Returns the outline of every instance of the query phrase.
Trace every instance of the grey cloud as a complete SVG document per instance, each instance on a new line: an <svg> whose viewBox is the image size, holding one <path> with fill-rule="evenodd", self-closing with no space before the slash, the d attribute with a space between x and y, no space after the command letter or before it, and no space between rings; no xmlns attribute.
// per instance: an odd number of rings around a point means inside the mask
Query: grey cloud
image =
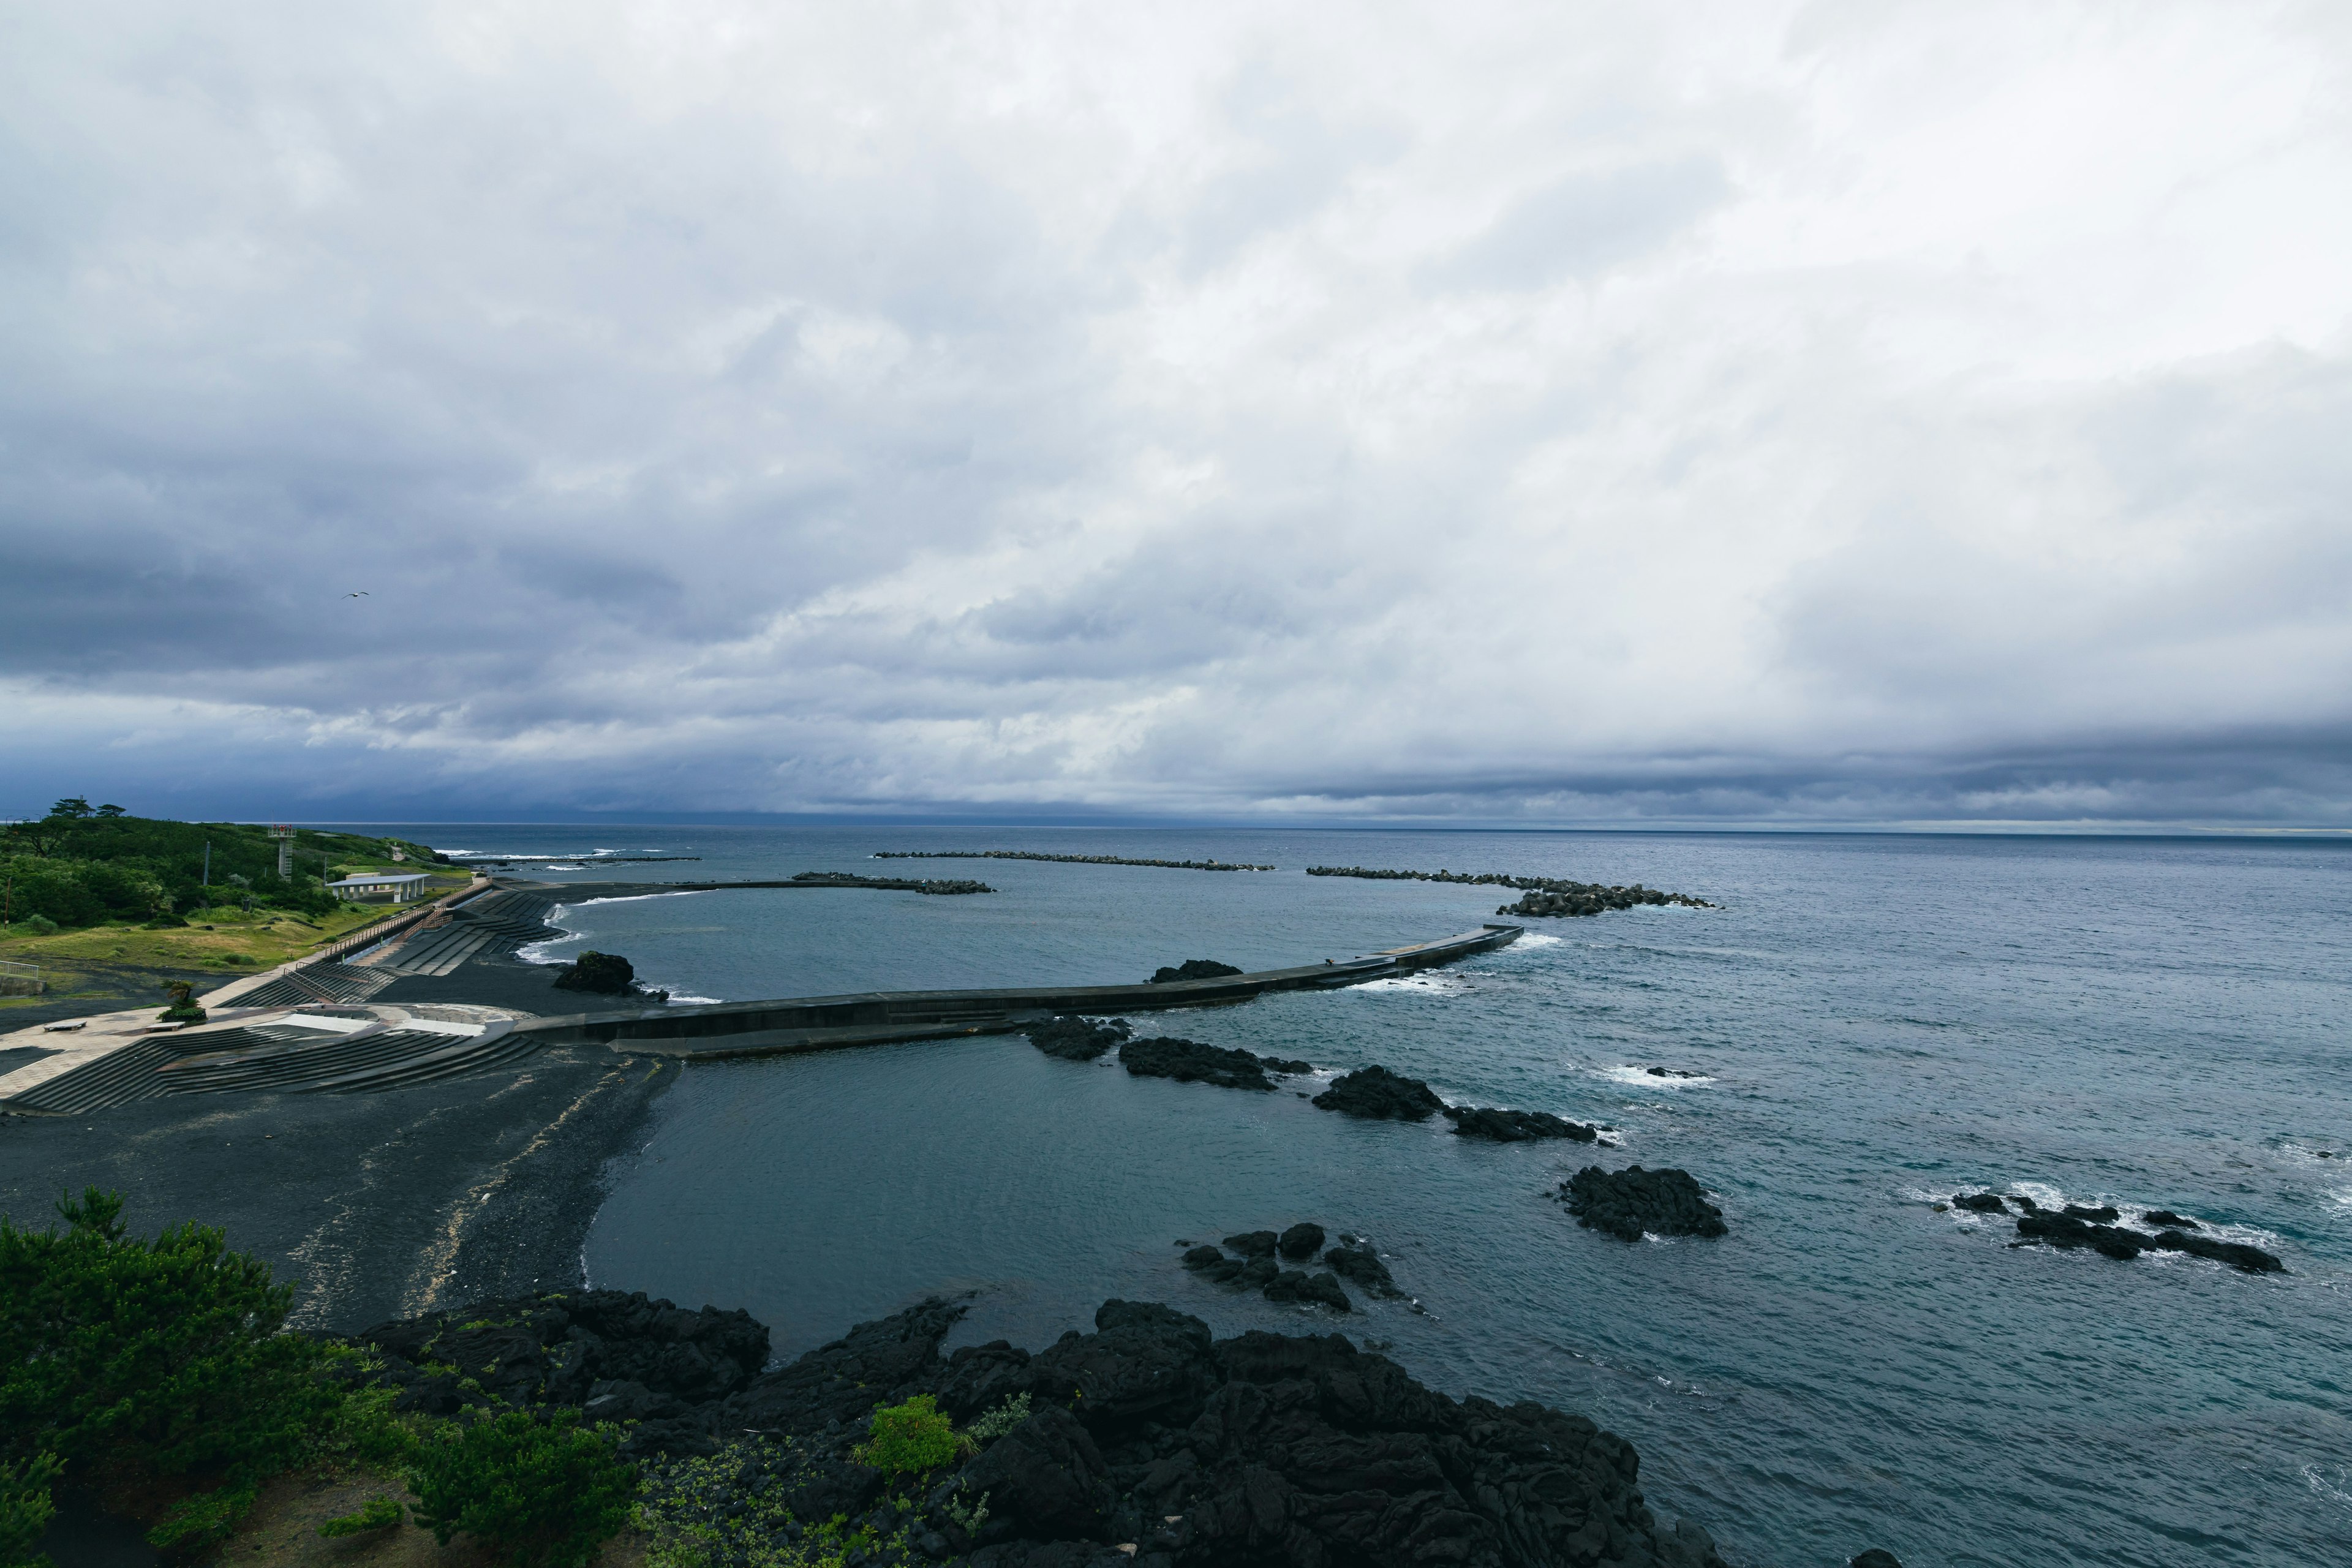
<svg viewBox="0 0 2352 1568"><path fill-rule="evenodd" d="M215 811L509 808L989 810L1615 820L2342 820L2352 655L2347 361L2307 332L2218 327L2144 280L2158 324L2094 322L2040 355L2097 267L2039 275L2034 247L1990 235L1985 284L1868 158L1901 142L1903 104L1849 91L1853 134L1809 147L1815 74L1869 69L1871 37L1788 68L1771 37L1677 52L1672 26L1612 11L1533 7L1495 25L1507 51L1369 15L1343 36L1170 14L1176 47L1108 62L1039 26L1011 79L959 13L875 13L813 33L789 10L709 18L696 0L645 50L593 4L506 37L502 12L444 36L402 16L268 6L210 16L96 6L16 20L0 74L0 792L94 790ZM1559 288L1659 255L1718 214L1737 216L1629 291ZM2046 39L1986 19L1981 59L2029 58Z"/></svg>
<svg viewBox="0 0 2352 1568"><path fill-rule="evenodd" d="M1730 197L1732 190L1717 158L1700 153L1570 174L1527 195L1507 209L1484 233L1446 259L1423 270L1426 283L1458 289L1538 288L1570 277L1586 279L1659 248Z"/></svg>

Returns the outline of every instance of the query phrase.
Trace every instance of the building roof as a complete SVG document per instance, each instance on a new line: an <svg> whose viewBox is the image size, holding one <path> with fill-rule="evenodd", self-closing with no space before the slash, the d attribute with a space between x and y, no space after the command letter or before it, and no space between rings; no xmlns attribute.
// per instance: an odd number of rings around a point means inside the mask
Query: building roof
<svg viewBox="0 0 2352 1568"><path fill-rule="evenodd" d="M396 884L421 882L429 879L427 873L379 873L355 876L326 884L329 889L341 889L387 886Z"/></svg>

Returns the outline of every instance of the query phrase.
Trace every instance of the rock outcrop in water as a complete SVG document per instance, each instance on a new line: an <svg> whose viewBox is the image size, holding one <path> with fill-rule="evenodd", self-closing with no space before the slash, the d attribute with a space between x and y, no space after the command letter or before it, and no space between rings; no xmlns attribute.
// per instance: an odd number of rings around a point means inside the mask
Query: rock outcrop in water
<svg viewBox="0 0 2352 1568"><path fill-rule="evenodd" d="M1509 888L1524 894L1517 903L1498 908L1497 914L1541 917L1589 916L1641 906L1679 905L1703 909L1718 907L1692 896L1658 891L1638 884L1629 887L1492 873L1470 874L1329 867L1309 867L1307 875L1376 879L1410 880Z"/></svg>
<svg viewBox="0 0 2352 1568"><path fill-rule="evenodd" d="M417 1382L427 1377L408 1356L454 1351L494 1370L458 1400L479 1406L588 1404L591 1373L624 1365L668 1415L632 1419L625 1449L649 1459L647 1490L667 1508L702 1507L713 1562L733 1563L802 1539L832 1520L873 1532L864 1560L877 1568L967 1555L975 1568L1320 1568L1344 1563L1387 1568L1722 1568L1703 1529L1663 1523L1644 1504L1633 1447L1584 1418L1535 1404L1448 1398L1341 1336L1249 1333L1218 1342L1202 1321L1157 1304L1107 1300L1093 1327L1033 1354L1000 1341L939 1354L964 1304L937 1299L870 1323L772 1372L756 1373L767 1331L739 1313L692 1312L612 1292L568 1292L383 1325L365 1335ZM1003 1412L1010 1428L957 1468L890 1483L856 1458L873 1410L925 1394L959 1424ZM687 1487L661 1456L700 1454L725 1497ZM756 1541L737 1527L751 1503L782 1523Z"/></svg>
<svg viewBox="0 0 2352 1568"><path fill-rule="evenodd" d="M557 988L602 994L629 995L656 1002L667 1002L668 992L647 989L635 980L633 965L625 956L586 950L558 971L552 984Z"/></svg>
<svg viewBox="0 0 2352 1568"><path fill-rule="evenodd" d="M1131 1028L1124 1019L1091 1019L1075 1015L1063 1015L1029 1027L1025 1032L1032 1044L1047 1055L1068 1060L1092 1061L1128 1038Z"/></svg>
<svg viewBox="0 0 2352 1568"><path fill-rule="evenodd" d="M2063 1248L2088 1247L2114 1259L2128 1260L2146 1251L2180 1252L2223 1263L2248 1273L2284 1272L2284 1262L2274 1255L2248 1244L2226 1242L2175 1228L2165 1228L2152 1235L2082 1216L2104 1215L2112 1220L2117 1215L2116 1209L2079 1210L2074 1205L2063 1211L2040 1210L2018 1219L2019 1247L2039 1242Z"/></svg>
<svg viewBox="0 0 2352 1568"><path fill-rule="evenodd" d="M1445 1109L1444 1102L1421 1080L1403 1077L1376 1064L1338 1078L1327 1090L1312 1099L1315 1106L1357 1117L1420 1121Z"/></svg>
<svg viewBox="0 0 2352 1568"><path fill-rule="evenodd" d="M1258 1056L1244 1049L1218 1047L1181 1038L1160 1037L1125 1042L1119 1048L1119 1060L1131 1075L1166 1078L1187 1082L1202 1082L1231 1088L1270 1091L1275 1086L1266 1074L1297 1075L1312 1071L1311 1063Z"/></svg>
<svg viewBox="0 0 2352 1568"><path fill-rule="evenodd" d="M1639 1241L1645 1233L1662 1236L1721 1237L1727 1232L1719 1208L1705 1200L1705 1190L1687 1172L1677 1169L1646 1170L1638 1164L1615 1173L1589 1165L1564 1183L1559 1194L1583 1226L1598 1229L1630 1242Z"/></svg>
<svg viewBox="0 0 2352 1568"><path fill-rule="evenodd" d="M994 889L981 881L959 879L916 879L870 877L834 871L811 871L795 874L791 879L795 885L909 891L936 896L953 896L993 893Z"/></svg>
<svg viewBox="0 0 2352 1568"><path fill-rule="evenodd" d="M2118 1223L2122 1213L2115 1205L2086 1205L2070 1203L2055 1209L2044 1208L2027 1196L1980 1192L1957 1194L1949 1200L1952 1206L1976 1213L2007 1215L2012 1204L2020 1212L2017 1246L2044 1244L2064 1249L2086 1248L2118 1260L2129 1260L2151 1250L2183 1253L2223 1263L2249 1273L2284 1272L2284 1261L2263 1249L2243 1243L2232 1243L2200 1234L2200 1222L2165 1208L2147 1210L2134 1225L2147 1228L2127 1228Z"/></svg>
<svg viewBox="0 0 2352 1568"><path fill-rule="evenodd" d="M1552 918L1589 917L1641 906L1681 905L1695 908L1714 908L1707 901L1678 894L1672 894L1637 885L1627 887L1559 882L1529 889L1515 903L1498 907L1496 914L1522 917Z"/></svg>
<svg viewBox="0 0 2352 1568"><path fill-rule="evenodd" d="M1213 1282L1262 1290L1269 1300L1318 1302L1342 1312L1353 1310L1339 1283L1343 1279L1375 1297L1392 1299L1402 1296L1389 1270L1367 1240L1345 1235L1322 1258L1326 1272L1310 1275L1302 1269L1283 1269L1275 1255L1303 1265L1326 1245L1327 1231L1313 1222L1300 1222L1277 1234L1268 1229L1223 1237L1222 1246L1191 1246L1182 1258L1183 1267Z"/></svg>
<svg viewBox="0 0 2352 1568"><path fill-rule="evenodd" d="M1453 1130L1457 1135L1499 1142L1562 1139L1583 1142L1597 1142L1598 1129L1543 1112L1448 1106L1442 1112L1454 1123Z"/></svg>
<svg viewBox="0 0 2352 1568"><path fill-rule="evenodd" d="M1154 973L1147 984L1159 984L1197 980L1219 978L1244 973L1240 968L1216 961L1194 958L1175 966L1164 966Z"/></svg>

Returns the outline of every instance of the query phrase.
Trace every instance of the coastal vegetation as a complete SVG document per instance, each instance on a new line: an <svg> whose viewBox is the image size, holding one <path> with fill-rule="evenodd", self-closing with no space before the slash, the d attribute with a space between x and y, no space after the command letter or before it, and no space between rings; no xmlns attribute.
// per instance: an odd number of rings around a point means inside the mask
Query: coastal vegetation
<svg viewBox="0 0 2352 1568"><path fill-rule="evenodd" d="M57 1485L82 1487L110 1511L147 1524L150 1544L179 1557L198 1555L236 1535L264 1486L296 1469L365 1476L413 1496L416 1521L444 1542L461 1531L513 1568L579 1568L635 1517L636 1470L615 1456L615 1428L583 1426L578 1409L471 1411L461 1421L398 1407L397 1391L373 1378L370 1352L285 1329L294 1287L275 1281L267 1264L227 1248L221 1230L192 1222L167 1226L151 1241L129 1233L120 1195L93 1189L57 1205L63 1226L35 1229L0 1215L0 1564L37 1564ZM401 1506L382 1492L318 1529L331 1539L397 1527Z"/></svg>
<svg viewBox="0 0 2352 1568"><path fill-rule="evenodd" d="M45 817L0 826L0 958L36 963L50 978L49 993L69 992L108 965L173 971L248 971L275 966L363 925L382 911L341 901L324 884L345 875L374 871L425 871L443 889L465 885L466 874L440 864L428 847L393 838L298 828L292 842L292 875L278 875L278 843L258 824L180 822L135 816L118 806L71 797L57 802Z"/></svg>

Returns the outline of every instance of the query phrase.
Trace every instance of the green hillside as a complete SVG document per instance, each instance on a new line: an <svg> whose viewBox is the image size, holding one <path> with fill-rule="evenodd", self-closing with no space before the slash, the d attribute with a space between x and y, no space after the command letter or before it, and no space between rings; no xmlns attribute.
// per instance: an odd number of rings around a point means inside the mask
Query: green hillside
<svg viewBox="0 0 2352 1568"><path fill-rule="evenodd" d="M278 876L278 846L263 825L186 822L145 818L73 797L58 803L45 818L0 828L0 915L14 924L36 919L73 930L111 921L173 922L208 909L280 910L317 916L334 912L338 902L322 883L352 872L384 868L436 869L431 848L404 840L302 828L296 833L291 877Z"/></svg>

